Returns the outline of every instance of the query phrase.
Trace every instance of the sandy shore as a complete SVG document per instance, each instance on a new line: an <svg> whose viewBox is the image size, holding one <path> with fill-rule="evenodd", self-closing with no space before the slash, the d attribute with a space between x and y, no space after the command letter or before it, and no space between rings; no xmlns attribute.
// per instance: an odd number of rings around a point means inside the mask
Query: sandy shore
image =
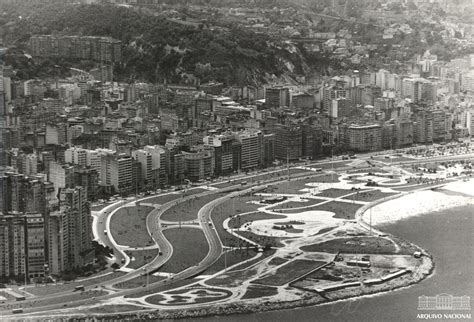
<svg viewBox="0 0 474 322"><path fill-rule="evenodd" d="M372 224L376 225L394 222L400 220L411 217L417 216L460 206L469 205L474 205L474 179L466 182L461 181L450 183L443 187L442 191L435 191L429 190L414 192L379 204L366 211L363 215L363 219L366 223L370 223L370 217L372 217ZM443 191L451 192L445 194Z"/></svg>

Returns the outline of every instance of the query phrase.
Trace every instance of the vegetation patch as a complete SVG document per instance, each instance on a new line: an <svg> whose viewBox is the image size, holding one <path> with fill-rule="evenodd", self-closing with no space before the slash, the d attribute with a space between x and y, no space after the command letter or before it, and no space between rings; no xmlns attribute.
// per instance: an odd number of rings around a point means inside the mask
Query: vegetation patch
<svg viewBox="0 0 474 322"><path fill-rule="evenodd" d="M295 180L285 183L271 185L266 191L270 193L281 194L297 194L301 193L301 190L310 188L312 187L307 185L310 183L314 183L318 182L321 183L325 183L338 182L339 175L333 174L335 175L327 174L323 174L315 176L314 175Z"/></svg>
<svg viewBox="0 0 474 322"><path fill-rule="evenodd" d="M291 225L273 225L272 229L277 230L281 230L290 233L300 233L304 231L301 229L297 229L295 228Z"/></svg>
<svg viewBox="0 0 474 322"><path fill-rule="evenodd" d="M140 276L134 278L114 285L113 286L120 289L129 289L141 287L146 287L146 286L148 282L148 285L162 280L166 277L150 275L148 276L144 275L140 275Z"/></svg>
<svg viewBox="0 0 474 322"><path fill-rule="evenodd" d="M285 259L280 257L275 257L271 259L268 263L270 265L274 266L278 266L284 263L288 262L289 261Z"/></svg>
<svg viewBox="0 0 474 322"><path fill-rule="evenodd" d="M188 228L175 228L171 229L163 230L164 237L173 245L173 253L171 258L158 270L162 272L177 273L197 264L204 259L208 252L209 248L207 241L204 234L200 229Z"/></svg>
<svg viewBox="0 0 474 322"><path fill-rule="evenodd" d="M249 231L237 231L236 233L247 239L248 239L256 243L265 248L277 247L281 247L285 246L281 243L282 238L259 235Z"/></svg>
<svg viewBox="0 0 474 322"><path fill-rule="evenodd" d="M304 199L301 201L291 201L281 204L277 206L277 209L282 211L285 212L286 210L293 209L295 208L299 210L304 211L305 208L313 206L325 201L327 201L325 199L309 198L308 199Z"/></svg>
<svg viewBox="0 0 474 322"><path fill-rule="evenodd" d="M371 190L367 191L362 191L358 193L356 193L350 196L344 197L343 199L359 201L363 201L370 202L378 200L384 198L392 196L397 194L399 193L386 193L382 192L379 190Z"/></svg>
<svg viewBox="0 0 474 322"><path fill-rule="evenodd" d="M211 213L211 218L214 224L214 226L224 246L235 247L251 247L254 246L233 235L226 230L223 226L223 222L228 218L232 216L236 213L244 213L246 212L255 211L258 206L254 204L247 203L247 201L254 200L256 199L253 197L239 197L234 199L234 201L226 202L221 203L214 208Z"/></svg>
<svg viewBox="0 0 474 322"><path fill-rule="evenodd" d="M277 269L277 270L262 278L252 281L252 283L259 284L275 286L279 286L284 285L293 281L317 268L326 263L321 261L299 260L294 260L287 264Z"/></svg>
<svg viewBox="0 0 474 322"><path fill-rule="evenodd" d="M335 214L334 218L347 219L355 219L356 211L363 205L347 202L332 201L306 210L317 210L334 212Z"/></svg>
<svg viewBox="0 0 474 322"><path fill-rule="evenodd" d="M139 206L137 207L123 207L119 209L112 215L110 223L110 232L117 244L133 247L143 247L153 245L153 241L148 232L146 224L146 219L148 215L154 208L149 206Z"/></svg>
<svg viewBox="0 0 474 322"><path fill-rule="evenodd" d="M191 289L184 289L168 292L172 300L168 300L162 295L157 295L147 298L146 301L153 304L168 305L191 304L206 303L224 299L232 295L232 292L223 289L209 288L195 288Z"/></svg>
<svg viewBox="0 0 474 322"><path fill-rule="evenodd" d="M316 194L316 196L326 197L331 198L338 198L345 195L349 194L354 191L352 191L348 189L328 188L330 189L326 189L321 192Z"/></svg>
<svg viewBox="0 0 474 322"><path fill-rule="evenodd" d="M276 225L305 225L305 222L295 220L291 220L286 222L280 222L274 224Z"/></svg>
<svg viewBox="0 0 474 322"><path fill-rule="evenodd" d="M128 295L125 296L125 298L139 298L148 295L152 295L157 293L158 292L163 292L177 288L195 283L200 280L193 278L189 279L180 280L172 281L174 280L169 281L165 281L167 285L163 285L158 288L154 288L149 290L145 289L143 291Z"/></svg>
<svg viewBox="0 0 474 322"><path fill-rule="evenodd" d="M265 297L273 296L278 294L278 289L274 287L269 287L261 286L253 285L255 286L250 286L248 287L246 292L242 298L243 299L253 299Z"/></svg>
<svg viewBox="0 0 474 322"><path fill-rule="evenodd" d="M229 271L231 272L245 269L257 263L262 261L267 258L274 255L276 251L275 249L271 249L269 250L265 250L260 257L247 261L239 265L231 270Z"/></svg>
<svg viewBox="0 0 474 322"><path fill-rule="evenodd" d="M125 252L130 258L131 259L129 265L127 265L128 268L137 269L150 262L158 255L158 249L149 249L145 250L137 250L133 251L127 250ZM132 258L134 259L132 262Z"/></svg>
<svg viewBox="0 0 474 322"><path fill-rule="evenodd" d="M316 235L320 235L330 231L334 229L336 227L326 227L328 228L324 228L319 231Z"/></svg>
<svg viewBox="0 0 474 322"><path fill-rule="evenodd" d="M258 253L253 246L252 248L237 249L226 252L226 255L222 254L216 262L205 271L201 274L208 275L216 273L236 264L246 261L254 257Z"/></svg>
<svg viewBox="0 0 474 322"><path fill-rule="evenodd" d="M162 214L160 218L165 221L184 221L197 220L197 216L200 209L206 204L220 197L224 194L210 194L208 195L191 197L191 199L181 202L174 206L169 209Z"/></svg>
<svg viewBox="0 0 474 322"><path fill-rule="evenodd" d="M262 212L254 212L256 213L252 213L241 216L237 215L238 216L233 216L229 221L229 228L234 228L236 229L241 227L248 223L252 223L254 221L272 219L282 219L286 218L285 216L270 214Z"/></svg>
<svg viewBox="0 0 474 322"><path fill-rule="evenodd" d="M334 282L350 282L360 280L361 274L361 270L358 268L350 267L343 265L335 265L330 267L328 266L322 268L310 273L306 278L308 280L312 280L313 284L316 280L320 280Z"/></svg>

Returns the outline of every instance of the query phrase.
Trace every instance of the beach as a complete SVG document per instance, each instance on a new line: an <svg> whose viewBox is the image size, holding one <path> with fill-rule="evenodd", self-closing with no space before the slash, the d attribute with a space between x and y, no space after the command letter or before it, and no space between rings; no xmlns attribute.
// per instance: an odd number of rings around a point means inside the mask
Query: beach
<svg viewBox="0 0 474 322"><path fill-rule="evenodd" d="M371 223L374 225L378 225L395 222L403 219L444 210L451 208L467 205L474 205L474 180L468 181L459 181L450 183L437 190L428 190L412 192L376 205L367 211L362 215L362 219L367 223Z"/></svg>

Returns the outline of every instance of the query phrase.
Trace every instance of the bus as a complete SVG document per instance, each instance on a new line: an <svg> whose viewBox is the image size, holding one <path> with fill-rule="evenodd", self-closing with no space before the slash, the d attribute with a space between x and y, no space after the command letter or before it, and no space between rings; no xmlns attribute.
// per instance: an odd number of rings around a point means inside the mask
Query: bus
<svg viewBox="0 0 474 322"><path fill-rule="evenodd" d="M21 308L17 308L19 309L14 309L13 308L12 313L15 314L23 313L23 309Z"/></svg>
<svg viewBox="0 0 474 322"><path fill-rule="evenodd" d="M79 286L75 286L74 291L84 291L85 289L84 285L77 285Z"/></svg>

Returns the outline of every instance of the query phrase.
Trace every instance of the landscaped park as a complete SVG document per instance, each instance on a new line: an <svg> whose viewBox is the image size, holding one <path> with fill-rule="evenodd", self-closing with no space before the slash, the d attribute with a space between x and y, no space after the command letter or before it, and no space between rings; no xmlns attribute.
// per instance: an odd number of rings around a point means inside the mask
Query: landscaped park
<svg viewBox="0 0 474 322"><path fill-rule="evenodd" d="M208 314L223 312L228 305L240 312L322 303L332 300L393 289L415 283L429 274L432 268L431 258L422 248L378 230L363 219L366 212L375 204L405 195L419 188L428 188L436 181L412 182L412 178L417 176L408 170L389 166L366 169L367 163L359 162L362 166L349 172L324 172L319 169L303 167L289 171L282 170L256 175L249 179L223 181L205 189L197 188L150 197L122 206L111 215L109 233L128 258L117 271L140 273L110 285L107 290L113 292L142 288L139 292L127 294L119 300L122 305L173 312L182 308L189 316L202 315L196 310L206 308ZM161 264L151 271L144 268L156 259L165 257L155 241L160 234L169 243L171 250ZM101 305L112 310L118 305L115 299L102 301ZM343 161L337 164L348 168L352 161ZM165 313L162 317L175 317ZM324 168L332 169L330 164Z"/></svg>
<svg viewBox="0 0 474 322"><path fill-rule="evenodd" d="M250 300L278 302L290 299L295 300L308 297L324 302L328 297L335 298L349 291L360 290L369 282L373 284L375 289L383 289L384 285L394 287L393 279L400 278L400 285L413 282L416 278L409 273L423 266L427 275L430 261L428 257L415 258L413 254L422 250L409 243L359 224L357 216L373 202L399 196L402 189L411 185L399 175L391 174L389 169L375 169L371 171L354 171L349 174L295 171L301 175L295 179L288 180L284 171L264 174L252 180L257 188L243 187L242 192L226 199L227 194L217 192L185 197L179 194L177 199L150 200L147 205L157 201L174 203L159 216L164 236L172 244L173 252L168 261L155 272L155 276L172 276L199 264L209 252L209 246L201 226L198 215L200 209L218 198L225 198L210 209L210 223L223 246L222 253L210 266L188 283L177 283L175 288L169 285L160 292L141 291L139 299L145 304L166 309L183 306L188 308L194 305L210 303L239 303L247 306ZM136 269L145 262L140 250L128 252L135 260L128 267ZM259 188L260 181L281 176L282 180ZM141 277L121 287L143 283L145 278ZM230 187L233 182L223 182L221 186ZM141 209L141 221L146 210Z"/></svg>

